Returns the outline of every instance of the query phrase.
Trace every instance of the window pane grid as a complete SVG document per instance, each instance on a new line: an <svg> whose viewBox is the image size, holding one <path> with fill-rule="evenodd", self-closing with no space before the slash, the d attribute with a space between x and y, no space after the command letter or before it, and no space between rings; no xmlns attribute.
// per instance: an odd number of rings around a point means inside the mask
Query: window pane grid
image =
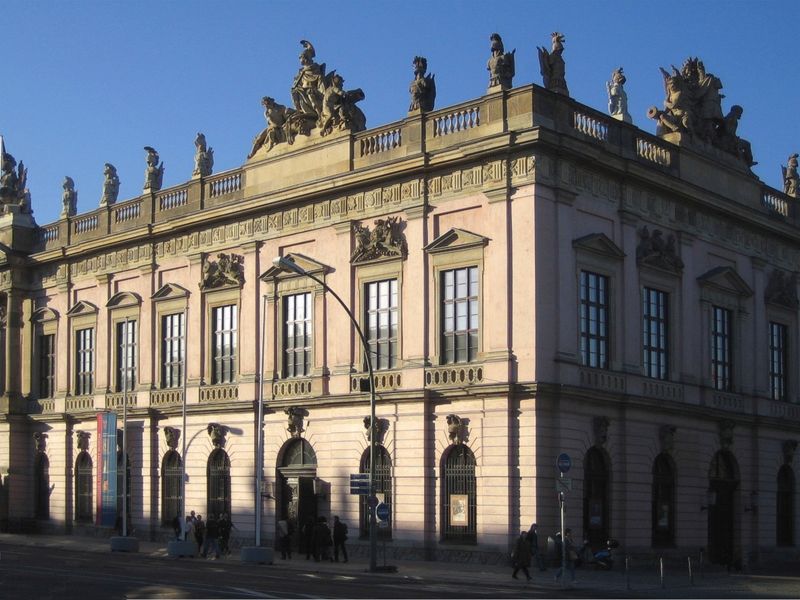
<svg viewBox="0 0 800 600"><path fill-rule="evenodd" d="M284 329L284 377L300 377L310 375L312 364L311 354L312 350L312 313L311 306L312 298L310 292L285 296L284 303L285 316Z"/></svg>
<svg viewBox="0 0 800 600"><path fill-rule="evenodd" d="M76 354L75 377L75 391L76 395L86 395L93 393L93 375L94 333L94 328L88 328L76 331Z"/></svg>
<svg viewBox="0 0 800 600"><path fill-rule="evenodd" d="M731 389L732 385L731 379L732 365L731 324L732 320L731 311L722 307L712 306L711 356L712 381L715 389L727 391Z"/></svg>
<svg viewBox="0 0 800 600"><path fill-rule="evenodd" d="M774 322L770 322L770 338L769 342L770 360L770 394L772 399L784 401L787 397L787 327L782 324Z"/></svg>
<svg viewBox="0 0 800 600"><path fill-rule="evenodd" d="M582 363L587 366L604 369L608 368L608 347L609 343L608 328L609 311L608 298L608 278L602 275L581 270L580 279L580 351Z"/></svg>
<svg viewBox="0 0 800 600"><path fill-rule="evenodd" d="M366 316L367 326L366 337L375 370L396 368L397 364L398 318L398 306L397 279L378 281L366 284Z"/></svg>
<svg viewBox="0 0 800 600"><path fill-rule="evenodd" d="M441 278L442 290L442 362L446 364L468 362L472 362L477 358L478 348L479 318L479 287L477 267L469 267L442 272Z"/></svg>
<svg viewBox="0 0 800 600"><path fill-rule="evenodd" d="M173 388L180 387L183 382L183 364L185 351L184 313L176 313L162 317L162 367L161 388Z"/></svg>
<svg viewBox="0 0 800 600"><path fill-rule="evenodd" d="M49 334L47 335L41 335L39 339L39 398L52 398L55 394L55 367L56 363L55 334Z"/></svg>
<svg viewBox="0 0 800 600"><path fill-rule="evenodd" d="M665 292L650 288L644 288L642 299L643 305L642 309L643 319L642 329L643 335L643 362L644 374L649 377L659 379L668 379L668 335L667 306L668 298Z"/></svg>
<svg viewBox="0 0 800 600"><path fill-rule="evenodd" d="M212 313L213 336L212 351L212 384L226 384L235 382L235 373L237 353L237 338L238 326L237 305L226 305L213 308Z"/></svg>
<svg viewBox="0 0 800 600"><path fill-rule="evenodd" d="M136 321L132 320L117 323L116 334L117 332L117 364L116 391L134 390L136 379Z"/></svg>

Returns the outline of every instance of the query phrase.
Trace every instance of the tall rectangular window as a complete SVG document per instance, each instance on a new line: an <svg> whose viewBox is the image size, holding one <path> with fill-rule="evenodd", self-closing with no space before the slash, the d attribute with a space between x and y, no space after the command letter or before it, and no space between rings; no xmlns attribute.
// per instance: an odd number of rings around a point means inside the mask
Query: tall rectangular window
<svg viewBox="0 0 800 600"><path fill-rule="evenodd" d="M85 395L93 393L94 344L94 328L87 328L75 331L76 340L75 367L75 395Z"/></svg>
<svg viewBox="0 0 800 600"><path fill-rule="evenodd" d="M643 347L643 362L644 374L648 377L664 380L668 378L668 297L665 292L651 288L644 288L642 296L642 309L643 321L642 325Z"/></svg>
<svg viewBox="0 0 800 600"><path fill-rule="evenodd" d="M312 315L312 296L310 292L284 296L284 377L300 377L310 375L312 366L312 344L313 338Z"/></svg>
<svg viewBox="0 0 800 600"><path fill-rule="evenodd" d="M52 398L55 394L56 351L54 334L48 334L39 336L39 398Z"/></svg>
<svg viewBox="0 0 800 600"><path fill-rule="evenodd" d="M183 367L185 352L184 313L176 313L162 316L161 323L161 388L176 388L183 385Z"/></svg>
<svg viewBox="0 0 800 600"><path fill-rule="evenodd" d="M770 341L769 339L770 365L770 395L773 400L780 400L782 401L787 399L787 327L780 323L770 322L769 327Z"/></svg>
<svg viewBox="0 0 800 600"><path fill-rule="evenodd" d="M136 320L129 320L118 322L116 326L116 379L115 386L117 392L129 391L134 389L136 381Z"/></svg>
<svg viewBox="0 0 800 600"><path fill-rule="evenodd" d="M711 335L711 358L712 380L714 388L718 390L728 391L732 389L732 314L730 310L717 306L712 306Z"/></svg>
<svg viewBox="0 0 800 600"><path fill-rule="evenodd" d="M398 339L398 300L397 279L366 283L366 313L367 327L366 335L374 369L390 369L397 366Z"/></svg>
<svg viewBox="0 0 800 600"><path fill-rule="evenodd" d="M580 276L580 348L581 360L584 365L591 367L604 369L608 369L609 332L609 321L608 277L593 272L581 271Z"/></svg>
<svg viewBox="0 0 800 600"><path fill-rule="evenodd" d="M212 308L212 328L213 332L212 349L212 376L211 380L213 385L231 383L235 382L237 351L238 318L237 305L226 305Z"/></svg>
<svg viewBox="0 0 800 600"><path fill-rule="evenodd" d="M441 272L442 298L442 315L441 332L442 362L446 364L475 361L478 351L479 317L479 284L477 267L467 267Z"/></svg>

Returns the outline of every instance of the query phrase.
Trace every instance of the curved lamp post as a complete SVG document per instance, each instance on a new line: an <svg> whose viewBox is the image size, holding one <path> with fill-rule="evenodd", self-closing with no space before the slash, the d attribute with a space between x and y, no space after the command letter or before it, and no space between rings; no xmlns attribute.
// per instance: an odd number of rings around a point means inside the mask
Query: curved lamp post
<svg viewBox="0 0 800 600"><path fill-rule="evenodd" d="M351 311L338 294L323 281L314 275L308 272L287 257L277 257L272 261L275 267L310 278L321 286L337 300L344 310L358 333L363 349L368 369L370 385L370 452L369 483L370 497L374 496L375 486L375 425L376 421L375 410L376 405L374 377L372 359L367 341L360 326ZM375 508L370 505L369 521L370 559L369 570L373 572L377 570L376 560L377 552L377 533Z"/></svg>

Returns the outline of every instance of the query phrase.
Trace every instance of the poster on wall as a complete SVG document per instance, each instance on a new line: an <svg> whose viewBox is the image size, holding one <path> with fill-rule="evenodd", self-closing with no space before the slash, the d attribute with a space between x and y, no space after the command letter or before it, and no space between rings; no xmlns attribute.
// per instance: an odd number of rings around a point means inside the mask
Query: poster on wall
<svg viewBox="0 0 800 600"><path fill-rule="evenodd" d="M464 494L450 494L450 526L469 526L468 503L468 495Z"/></svg>
<svg viewBox="0 0 800 600"><path fill-rule="evenodd" d="M97 454L98 467L96 524L102 527L114 527L116 523L117 500L117 417L115 412L97 413L97 437L98 441Z"/></svg>

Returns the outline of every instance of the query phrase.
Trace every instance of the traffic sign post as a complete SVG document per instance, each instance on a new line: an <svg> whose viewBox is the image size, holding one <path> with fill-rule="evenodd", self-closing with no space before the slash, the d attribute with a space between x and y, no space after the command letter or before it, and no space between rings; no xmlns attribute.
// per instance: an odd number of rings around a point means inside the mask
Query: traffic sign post
<svg viewBox="0 0 800 600"><path fill-rule="evenodd" d="M565 453L561 453L558 457L556 463L557 467L562 474L566 474L570 469L572 465L571 459L569 455Z"/></svg>
<svg viewBox="0 0 800 600"><path fill-rule="evenodd" d="M369 495L370 491L369 482L369 474L360 473L350 474L350 491L351 495Z"/></svg>
<svg viewBox="0 0 800 600"><path fill-rule="evenodd" d="M379 503L376 509L376 515L378 519L382 522L388 522L390 515L391 511L389 505L384 503Z"/></svg>
<svg viewBox="0 0 800 600"><path fill-rule="evenodd" d="M559 494L561 530L561 545L562 549L561 574L561 584L562 588L566 588L566 557L567 553L566 542L565 519L565 494L572 489L572 479L564 476L570 470L572 463L570 456L566 453L562 453L557 457L556 464L561 476L556 480L556 488Z"/></svg>

